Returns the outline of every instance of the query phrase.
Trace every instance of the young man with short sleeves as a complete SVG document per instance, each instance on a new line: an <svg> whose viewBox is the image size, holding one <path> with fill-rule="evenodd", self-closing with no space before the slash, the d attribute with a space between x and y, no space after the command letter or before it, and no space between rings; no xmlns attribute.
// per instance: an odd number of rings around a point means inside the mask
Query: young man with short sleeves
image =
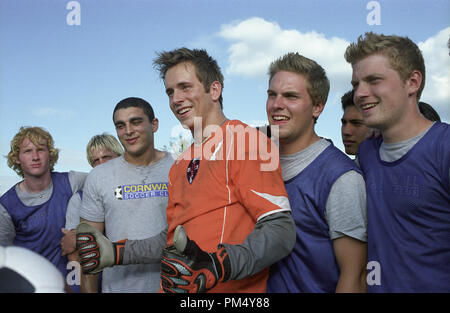
<svg viewBox="0 0 450 313"><path fill-rule="evenodd" d="M173 158L167 153L154 148L154 134L158 128L158 120L155 116L152 108L148 102L140 98L126 98L118 103L114 109L113 118L118 137L125 151L123 155L94 168L89 174L83 192L82 206L80 211L81 221L90 224L112 241L118 256L113 260L117 266L103 269L102 284L102 292L157 292L159 287L160 264L158 259L155 263L123 265L123 254L118 253L127 248L127 240L135 240L165 234L167 226L165 210L167 205L168 193L168 183L167 179L168 171L173 162ZM80 254L80 262L85 273L94 273L93 268L95 262L90 259L91 251L85 249L89 246L91 237L77 233L77 244ZM163 249L161 245L156 249Z"/></svg>
<svg viewBox="0 0 450 313"><path fill-rule="evenodd" d="M269 124L279 129L280 157L284 183L288 194L296 227L297 238L293 251L287 256L272 266L268 283L268 292L365 292L366 244L367 239L366 222L366 204L364 182L360 171L352 160L333 145L331 141L317 136L314 126L324 108L329 93L329 81L323 68L314 61L296 53L288 53L272 63L269 69L270 76L266 108Z"/></svg>
<svg viewBox="0 0 450 313"><path fill-rule="evenodd" d="M11 142L11 149L8 155L8 165L19 175L24 179L7 191L0 199L0 245L14 245L27 248L47 258L62 274L66 278L69 273L67 257L63 256L60 244L63 234L60 230L64 227L68 202L72 195L82 188L87 174L79 172L55 172L54 168L59 156L59 150L54 147L54 141L50 133L40 127L21 127ZM78 288L72 290L77 293Z"/></svg>

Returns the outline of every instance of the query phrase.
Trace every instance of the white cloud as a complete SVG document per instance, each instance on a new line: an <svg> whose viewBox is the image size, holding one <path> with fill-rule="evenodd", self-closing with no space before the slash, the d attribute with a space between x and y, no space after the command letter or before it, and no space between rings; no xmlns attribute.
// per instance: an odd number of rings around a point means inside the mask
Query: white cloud
<svg viewBox="0 0 450 313"><path fill-rule="evenodd" d="M419 42L418 45L422 52L425 60L426 70L426 80L425 87L421 99L436 108L436 109L443 119L449 121L450 119L450 63L449 48L446 46L450 36L450 27L447 27L423 42Z"/></svg>
<svg viewBox="0 0 450 313"><path fill-rule="evenodd" d="M222 25L219 36L231 42L229 49L229 66L226 73L254 77L258 76L267 77L267 73L268 67L272 61L288 52L298 52L304 56L312 59L319 63L326 71L331 83L331 88L344 91L350 88L351 70L351 66L344 60L344 52L349 43L344 39L336 37L328 38L323 34L318 33L314 31L303 33L297 30L284 30L275 22L270 22L258 17L254 17L246 20L234 22L230 24Z"/></svg>

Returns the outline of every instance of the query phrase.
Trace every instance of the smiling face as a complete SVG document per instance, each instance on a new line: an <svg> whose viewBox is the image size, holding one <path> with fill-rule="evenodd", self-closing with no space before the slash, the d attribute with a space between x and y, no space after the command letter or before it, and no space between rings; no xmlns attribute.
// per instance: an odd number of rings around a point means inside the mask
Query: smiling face
<svg viewBox="0 0 450 313"><path fill-rule="evenodd" d="M127 108L117 110L114 114L114 122L118 137L125 151L125 158L128 162L132 163L144 155L150 153L154 148L154 132L156 132L158 128L158 121L155 117L151 122L141 107L129 107Z"/></svg>
<svg viewBox="0 0 450 313"><path fill-rule="evenodd" d="M197 77L195 67L191 62L182 62L168 69L165 75L165 82L166 92L169 98L170 107L173 113L180 123L192 131L194 130L194 117L201 117L203 126L211 124L217 115L216 111L220 110L220 105L218 101L221 91L220 83L216 81L212 83L210 89L207 93L204 87Z"/></svg>
<svg viewBox="0 0 450 313"><path fill-rule="evenodd" d="M383 131L393 126L406 115L409 91L407 83L401 79L399 73L392 68L387 57L381 54L373 54L362 59L353 65L352 84L354 88L354 103L361 110L365 124L369 127L377 128Z"/></svg>
<svg viewBox="0 0 450 313"><path fill-rule="evenodd" d="M16 164L19 164L23 172L23 175L25 178L30 177L39 178L45 175L50 175L50 157L49 152L46 141L42 142L39 144L35 144L28 138L24 138L20 146L19 150L18 159L16 160Z"/></svg>
<svg viewBox="0 0 450 313"><path fill-rule="evenodd" d="M266 109L268 120L270 125L275 125L279 127L279 138L280 144L284 150L283 154L287 154L297 152L304 142L309 143L314 135L314 118L318 118L323 109L323 104L314 105L310 96L307 90L308 86L308 82L304 75L285 71L279 71L274 75L270 81L269 88L267 92L268 96L266 104Z"/></svg>

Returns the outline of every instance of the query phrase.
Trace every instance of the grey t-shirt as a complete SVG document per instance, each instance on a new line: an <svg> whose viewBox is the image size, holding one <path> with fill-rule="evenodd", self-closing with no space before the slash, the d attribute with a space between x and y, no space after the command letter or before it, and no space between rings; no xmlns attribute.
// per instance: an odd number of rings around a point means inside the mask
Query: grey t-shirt
<svg viewBox="0 0 450 313"><path fill-rule="evenodd" d="M434 123L431 126L416 136L400 142L388 144L383 141L381 144L379 151L380 157L381 160L387 162L393 162L399 159L405 155L429 130Z"/></svg>
<svg viewBox="0 0 450 313"><path fill-rule="evenodd" d="M52 195L53 191L53 183L50 183L50 185L40 193L29 193L20 189L19 184L21 183L17 183L14 187L18 197L24 205L29 206L33 206L42 204L48 201ZM12 245L16 235L15 228L13 223L11 217L4 207L0 203L0 245ZM82 188L88 173L70 171L68 176L71 188L73 193ZM65 225L60 225L61 228Z"/></svg>
<svg viewBox="0 0 450 313"><path fill-rule="evenodd" d="M352 170L345 173L338 178L332 186L326 204L325 215L329 228L329 234L331 239L336 239L344 236L348 236L362 241L367 242L367 217L366 196L365 183L362 175L357 172ZM302 151L289 155L281 155L280 158L282 169L283 180L286 181L296 176L317 158L330 144L326 139L320 139Z"/></svg>
<svg viewBox="0 0 450 313"><path fill-rule="evenodd" d="M168 199L167 187L169 170L174 160L168 152L163 159L149 166L135 166L125 161L124 156L116 158L94 168L89 174L84 187L82 203L80 210L80 217L93 222L103 222L105 226L105 235L113 242L125 239L137 240L155 236L167 228L166 211ZM160 263L152 264L142 264L122 265L104 269L102 281L102 292L157 292L159 288L160 272Z"/></svg>

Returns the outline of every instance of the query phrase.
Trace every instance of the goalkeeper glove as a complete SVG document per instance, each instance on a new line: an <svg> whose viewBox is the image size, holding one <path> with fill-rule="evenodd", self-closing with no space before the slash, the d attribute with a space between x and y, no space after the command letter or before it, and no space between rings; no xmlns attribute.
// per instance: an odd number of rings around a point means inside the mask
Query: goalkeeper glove
<svg viewBox="0 0 450 313"><path fill-rule="evenodd" d="M116 242L112 242L99 231L90 225L82 222L78 226L76 232L76 242L77 250L79 251L80 263L84 274L95 274L102 271L105 267L109 267L115 265L119 265L123 263L123 256L126 239Z"/></svg>
<svg viewBox="0 0 450 313"><path fill-rule="evenodd" d="M226 281L230 278L231 268L229 257L224 247L219 245L217 252L212 253L208 253L200 249L195 241L188 238L183 227L180 224L175 230L173 246L166 247L163 251L161 267L161 286L164 292L185 293L183 292L198 293L205 292L215 287L217 283Z"/></svg>

